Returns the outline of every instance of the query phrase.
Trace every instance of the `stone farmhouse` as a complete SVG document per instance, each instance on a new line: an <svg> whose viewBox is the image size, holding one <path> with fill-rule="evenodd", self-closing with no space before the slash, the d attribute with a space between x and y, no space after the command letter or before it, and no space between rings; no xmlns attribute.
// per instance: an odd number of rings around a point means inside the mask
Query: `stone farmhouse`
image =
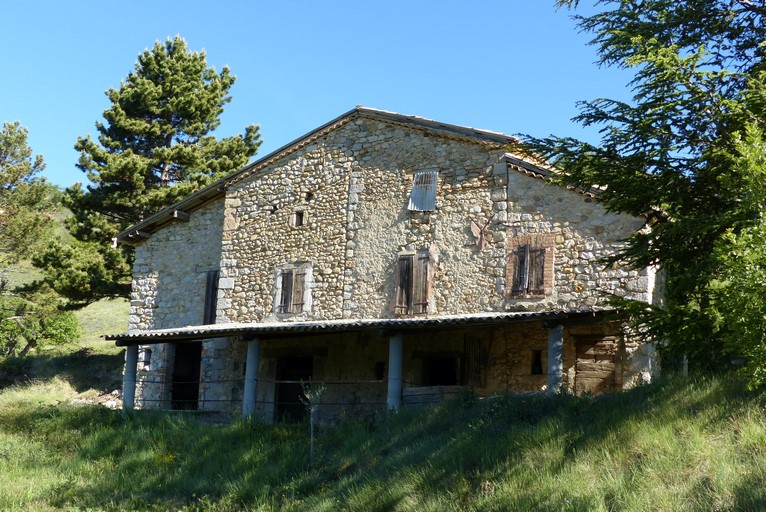
<svg viewBox="0 0 766 512"><path fill-rule="evenodd" d="M300 401L303 383L325 387L318 411L323 422L343 417L364 417L469 391L481 396L502 392L594 393L627 388L651 380L657 369L654 347L637 342L610 314L606 299L610 293L656 303L656 273L652 268L639 271L601 263L632 233L644 227L643 219L609 213L597 201L598 190L574 190L549 183L552 170L512 152L516 139L506 135L367 108L358 107L119 234L117 242L135 245L136 253L128 333L106 336L127 349L124 383L125 408L197 409L250 416L266 422L303 417L306 408Z"/></svg>

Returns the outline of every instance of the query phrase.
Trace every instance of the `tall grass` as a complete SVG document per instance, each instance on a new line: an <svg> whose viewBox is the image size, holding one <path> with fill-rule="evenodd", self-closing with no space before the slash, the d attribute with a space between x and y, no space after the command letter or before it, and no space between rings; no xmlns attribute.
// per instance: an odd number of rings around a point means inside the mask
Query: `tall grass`
<svg viewBox="0 0 766 512"><path fill-rule="evenodd" d="M139 412L124 418L119 413L95 407L54 404L72 391L63 380L0 391L0 510L90 509L101 510L436 510L758 510L766 508L766 395L748 392L729 378L701 378L689 380L670 380L624 393L595 398L512 396L458 401L433 408L392 414L373 424L345 422L320 432L314 462L309 459L309 430L306 424L268 426L250 421L224 425L206 424L194 416Z"/></svg>

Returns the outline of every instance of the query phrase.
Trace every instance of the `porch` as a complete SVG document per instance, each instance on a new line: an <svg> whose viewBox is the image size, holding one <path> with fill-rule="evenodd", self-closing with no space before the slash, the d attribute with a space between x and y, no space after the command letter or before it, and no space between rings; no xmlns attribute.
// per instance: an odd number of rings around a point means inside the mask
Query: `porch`
<svg viewBox="0 0 766 512"><path fill-rule="evenodd" d="M604 311L579 311L494 313L446 317L208 325L107 336L128 349L124 379L124 409L136 407L136 388L139 384L139 408L175 408L180 404L178 370L178 352L187 353L188 346L200 346L199 358L189 364L198 368L196 387L186 391L189 408L238 414L268 422L284 419L299 419L304 413L302 386L306 384L324 387L319 409L322 420L331 421L342 416L369 417L384 411L427 404L468 392L485 395L507 391L569 392L578 393L608 391L630 386L631 346ZM149 345L162 355L153 368L139 368L139 347Z"/></svg>

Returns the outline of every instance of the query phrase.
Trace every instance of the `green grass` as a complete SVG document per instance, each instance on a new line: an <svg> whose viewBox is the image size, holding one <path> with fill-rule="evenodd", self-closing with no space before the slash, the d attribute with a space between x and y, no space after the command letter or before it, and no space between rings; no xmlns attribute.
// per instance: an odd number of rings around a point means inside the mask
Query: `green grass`
<svg viewBox="0 0 766 512"><path fill-rule="evenodd" d="M93 406L65 405L66 399L78 393L66 380L56 379L0 391L0 510L300 510L323 511L348 510L586 510L760 510L766 508L766 394L748 392L731 378L673 379L632 391L598 398L507 396L483 400L457 401L434 408L389 415L376 424L346 423L321 431L314 463L309 458L308 428L306 424L269 426L248 422L219 425L205 424L189 416L139 412L124 418L117 412Z"/></svg>
<svg viewBox="0 0 766 512"><path fill-rule="evenodd" d="M40 271L34 267L32 265L31 261L25 260L20 262L12 264L5 269L5 277L7 280L7 284L10 289L29 284L40 277Z"/></svg>
<svg viewBox="0 0 766 512"><path fill-rule="evenodd" d="M83 335L80 344L98 353L114 353L116 349L113 342L107 342L101 337L105 334L110 334L126 332L128 328L129 304L128 299L103 299L75 312L83 331Z"/></svg>

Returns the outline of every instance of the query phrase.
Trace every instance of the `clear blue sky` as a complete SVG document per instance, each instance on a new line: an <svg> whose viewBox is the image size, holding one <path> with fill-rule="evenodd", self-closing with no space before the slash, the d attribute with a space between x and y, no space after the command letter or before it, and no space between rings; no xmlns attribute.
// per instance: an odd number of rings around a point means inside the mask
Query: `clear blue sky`
<svg viewBox="0 0 766 512"><path fill-rule="evenodd" d="M595 141L596 130L584 130L569 120L577 113L575 101L600 97L628 99L628 73L596 67L595 49L587 45L588 35L578 33L568 11L554 9L553 0L417 1L390 0L385 2L319 0L224 2L134 0L130 2L5 0L0 21L0 122L18 120L29 129L29 141L35 152L44 155L47 165L45 175L55 184L67 186L86 178L75 166L78 155L72 148L78 136L95 133L94 125L109 105L103 91L118 86L133 68L139 52L178 34L186 39L191 50L206 50L208 64L219 70L227 64L237 77L217 135L224 136L242 132L246 124L260 124L263 143L256 159L359 105L511 134L570 135Z"/></svg>

